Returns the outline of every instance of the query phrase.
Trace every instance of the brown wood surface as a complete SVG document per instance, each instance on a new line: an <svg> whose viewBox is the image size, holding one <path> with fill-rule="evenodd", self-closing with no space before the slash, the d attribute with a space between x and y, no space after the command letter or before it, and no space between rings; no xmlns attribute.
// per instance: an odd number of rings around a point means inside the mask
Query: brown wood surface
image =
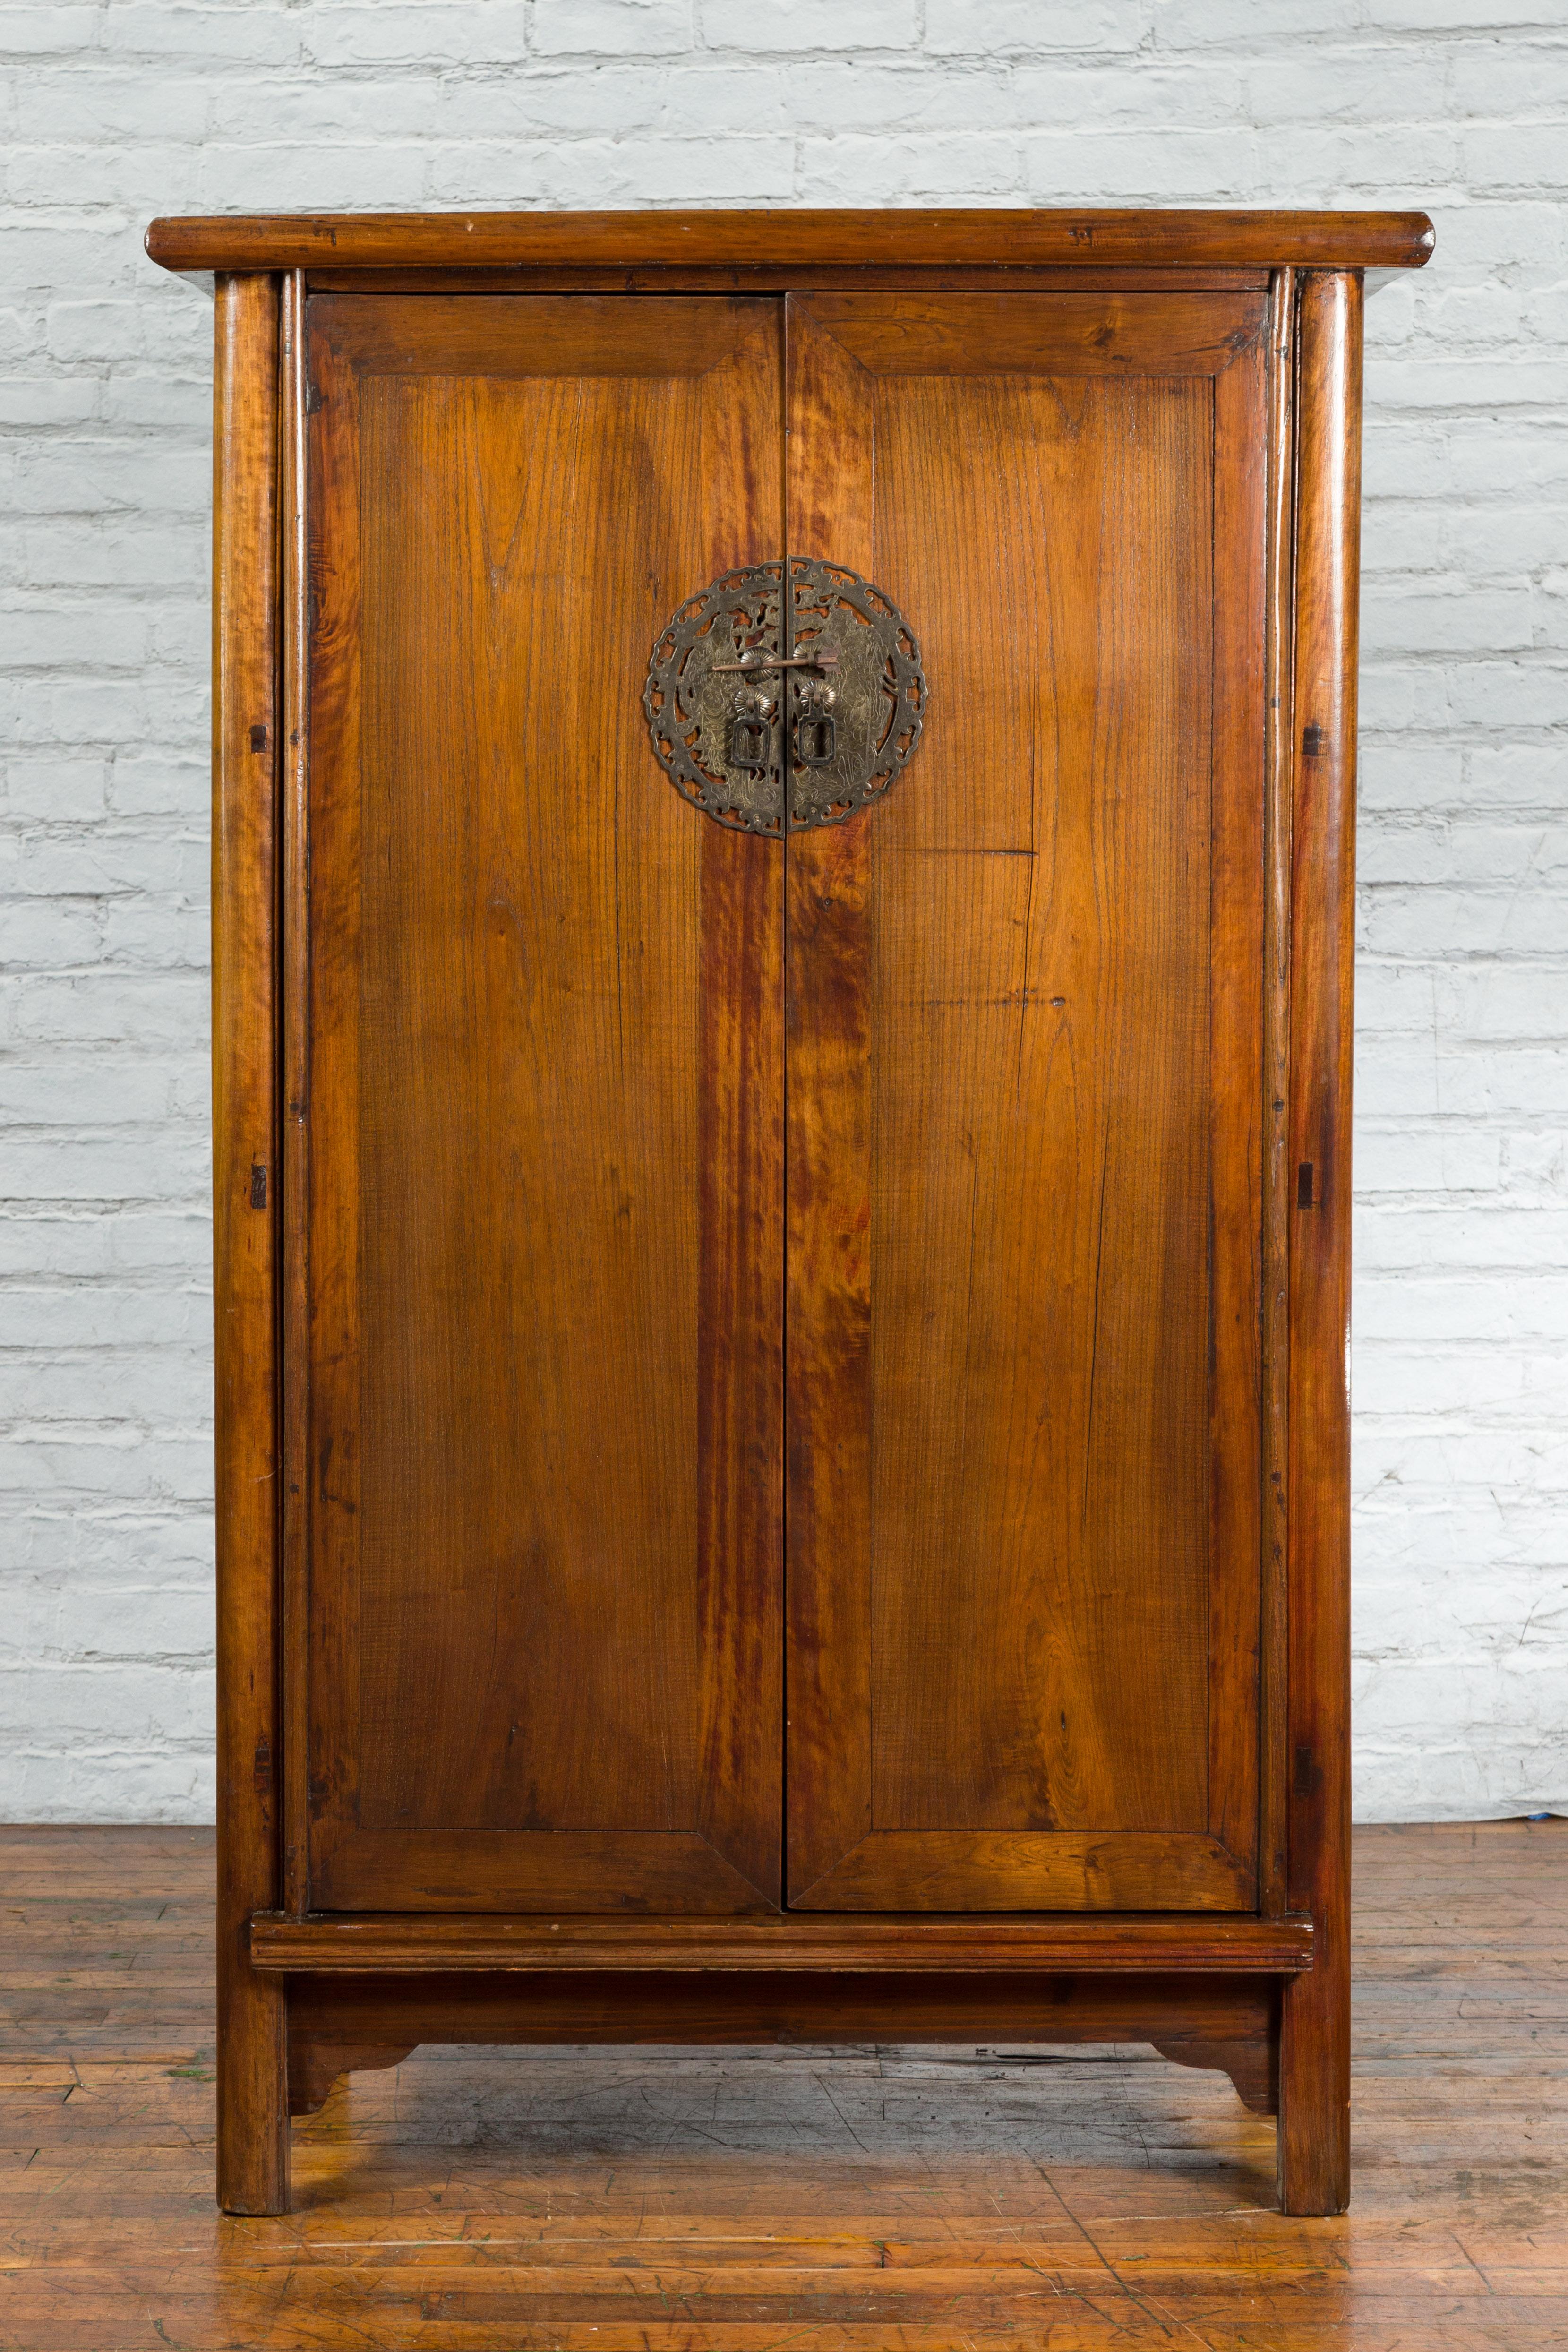
<svg viewBox="0 0 1568 2352"><path fill-rule="evenodd" d="M425 2048L394 2072L352 2074L293 2136L299 2210L285 2220L229 2219L214 2212L213 1834L182 1829L0 1832L0 2072L7 2119L0 2188L0 2332L26 2352L298 2352L298 2347L477 2345L580 2352L991 2351L1051 2343L1088 2352L1204 2345L1218 2352L1554 2352L1568 2334L1568 1822L1357 1831L1353 2217L1290 2221L1274 2210L1272 2126L1240 2105L1224 2074L1169 2067L1119 2028L1103 2045L994 2037L917 2050L874 2032L841 2052Z"/></svg>
<svg viewBox="0 0 1568 2352"><path fill-rule="evenodd" d="M1294 421L1298 273L1279 271L1271 290L1268 346L1269 447L1268 576L1266 596L1267 740L1264 790L1265 927L1262 980L1264 1060L1261 1109L1263 1147L1261 1351L1262 1423L1259 1900L1260 1910L1277 1916L1287 1908L1286 1813L1288 1694L1287 1593L1289 1374L1289 1250L1294 1171L1290 1163L1290 997L1293 737Z"/></svg>
<svg viewBox="0 0 1568 2352"><path fill-rule="evenodd" d="M1362 289L1354 276L1310 274L1303 282L1301 308L1293 736L1294 773L1289 1165L1312 1174L1294 1187L1290 1255L1288 1903L1314 1915L1318 1958L1310 1994L1287 1998L1282 2050L1281 2194L1291 2212L1338 2212L1349 2197L1350 1470L1347 1363L1350 1286L1357 593L1359 544Z"/></svg>
<svg viewBox="0 0 1568 2352"><path fill-rule="evenodd" d="M145 233L148 254L165 268L198 271L364 266L437 268L601 264L607 267L915 263L928 267L955 264L1313 266L1342 268L1419 267L1433 249L1432 223L1418 212L1104 209L837 211L786 208L773 211L307 214L159 218Z"/></svg>
<svg viewBox="0 0 1568 2352"><path fill-rule="evenodd" d="M299 1921L280 1914L253 1919L249 1948L255 1967L277 1970L349 1971L490 1969L759 1970L1103 1969L1118 1972L1201 1971L1293 1972L1312 1966L1311 1923L1220 1914L1194 1917L1158 1914L1083 1918L791 1916L755 1922L683 1918L617 1920L326 1915Z"/></svg>
<svg viewBox="0 0 1568 2352"><path fill-rule="evenodd" d="M444 1975L298 1974L287 1983L291 2072L319 2080L340 2050L339 2073L390 2062L357 2053L424 2044L632 2043L807 2043L832 2049L871 2041L923 2043L1002 2037L1069 2043L1136 2038L1228 2053L1197 2061L1254 2075L1260 2060L1274 2074L1279 1990L1266 1977L1150 1973L1140 1977L1024 1971L695 1971L629 1973L617 1969L573 1975L517 1971Z"/></svg>
<svg viewBox="0 0 1568 2352"><path fill-rule="evenodd" d="M721 833L670 790L648 753L638 698L651 646L674 607L718 572L775 554L781 540L779 306L771 301L381 300L313 297L310 318L310 1521L311 1901L316 1907L747 1910L779 1899L780 859L769 843Z"/></svg>
<svg viewBox="0 0 1568 2352"><path fill-rule="evenodd" d="M789 549L849 563L892 595L920 640L930 689L924 743L883 803L842 827L792 835L788 845L789 1882L794 1904L831 1908L1248 1908L1255 1899L1259 1497L1258 1362L1265 495L1264 304L1259 296L821 296L789 302Z"/></svg>
<svg viewBox="0 0 1568 2352"><path fill-rule="evenodd" d="M215 296L213 796L213 1016L215 1494L217 1527L218 2011L224 2059L219 2092L220 2168L225 2201L232 2210L275 2213L287 2204L287 2117L281 2095L285 2021L279 1990L251 1971L246 1952L250 1912L280 1900L279 1795L282 1764L277 1683L278 1531L276 1297L278 1194L276 1031L278 293L272 278L225 278Z"/></svg>
<svg viewBox="0 0 1568 2352"><path fill-rule="evenodd" d="M733 264L722 267L612 268L530 267L507 269L310 268L306 275L310 290L372 292L611 293L847 291L872 289L933 293L946 291L1207 291L1268 289L1271 272L1263 268L1010 267L1001 263L977 267L815 265L806 270L783 264Z"/></svg>
<svg viewBox="0 0 1568 2352"><path fill-rule="evenodd" d="M286 275L280 288L279 656L282 726L279 929L281 1137L279 1370L279 1474L282 1589L279 1612L283 1900L298 1915L308 1907L308 1604L311 1479L309 1462L310 1166L309 1083L309 643L307 565L305 292L302 272Z"/></svg>

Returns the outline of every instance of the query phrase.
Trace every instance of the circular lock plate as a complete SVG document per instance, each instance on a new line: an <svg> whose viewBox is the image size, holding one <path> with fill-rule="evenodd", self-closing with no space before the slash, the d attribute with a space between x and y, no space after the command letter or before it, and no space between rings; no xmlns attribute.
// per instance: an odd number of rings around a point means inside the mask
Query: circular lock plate
<svg viewBox="0 0 1568 2352"><path fill-rule="evenodd" d="M654 751L677 791L705 813L736 828L772 834L842 821L886 792L921 738L926 691L916 640L889 598L849 568L803 556L789 562L790 664L780 667L782 566L773 563L732 571L682 605L654 646L642 699ZM831 712L831 757L811 765L798 756L803 744L820 754L830 733L813 722ZM763 764L737 765L736 750Z"/></svg>

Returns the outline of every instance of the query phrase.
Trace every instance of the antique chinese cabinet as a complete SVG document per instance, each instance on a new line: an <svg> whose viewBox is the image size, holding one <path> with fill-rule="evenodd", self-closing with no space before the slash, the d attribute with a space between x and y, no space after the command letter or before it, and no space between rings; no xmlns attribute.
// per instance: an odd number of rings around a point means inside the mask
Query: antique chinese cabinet
<svg viewBox="0 0 1568 2352"><path fill-rule="evenodd" d="M421 2042L1145 2040L1277 2115L1285 2210L1330 2214L1347 2200L1347 1275L1359 392L1364 273L1421 265L1432 234L1419 215L994 212L277 217L156 223L152 257L216 281L215 1065L220 1706L220 2197L235 2212L285 2209L288 2114Z"/></svg>

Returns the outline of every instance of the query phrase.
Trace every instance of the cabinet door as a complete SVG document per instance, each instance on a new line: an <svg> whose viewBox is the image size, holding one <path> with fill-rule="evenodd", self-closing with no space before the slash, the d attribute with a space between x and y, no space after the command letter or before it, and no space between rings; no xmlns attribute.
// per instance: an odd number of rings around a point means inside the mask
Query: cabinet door
<svg viewBox="0 0 1568 2352"><path fill-rule="evenodd" d="M789 549L869 574L917 635L929 690L923 747L879 806L787 844L789 1830L790 1900L811 1908L1228 1908L1253 1904L1257 1843L1265 409L1261 293L812 296L789 304Z"/></svg>
<svg viewBox="0 0 1568 2352"><path fill-rule="evenodd" d="M781 543L781 306L770 299L330 296L308 304L308 759L290 904L295 1147L286 1175L294 1252L286 1402L298 1436L287 1496L291 1616L308 1629L287 1670L308 1726L309 1900L318 1907L727 1911L778 1905L780 1790L781 856L777 842L727 833L682 803L650 755L639 698L652 645L679 604L727 566L776 558Z"/></svg>

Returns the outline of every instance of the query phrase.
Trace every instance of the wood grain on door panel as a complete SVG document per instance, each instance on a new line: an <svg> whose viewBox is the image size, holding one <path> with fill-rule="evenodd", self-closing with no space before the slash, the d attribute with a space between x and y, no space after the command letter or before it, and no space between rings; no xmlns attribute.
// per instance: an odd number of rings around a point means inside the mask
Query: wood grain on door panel
<svg viewBox="0 0 1568 2352"><path fill-rule="evenodd" d="M779 307L772 300L328 298L310 303L312 442L310 1492L312 1903L317 1906L730 1910L779 1901L781 1094L780 858L778 845L726 833L674 793L648 751L639 698L651 645L672 610L720 570L776 555L781 541Z"/></svg>
<svg viewBox="0 0 1568 2352"><path fill-rule="evenodd" d="M790 551L839 559L877 580L918 635L930 690L924 747L883 803L843 828L791 836L788 886L790 1899L813 1907L1247 1907L1255 1891L1264 448L1260 299L1253 296L818 296L789 304Z"/></svg>

